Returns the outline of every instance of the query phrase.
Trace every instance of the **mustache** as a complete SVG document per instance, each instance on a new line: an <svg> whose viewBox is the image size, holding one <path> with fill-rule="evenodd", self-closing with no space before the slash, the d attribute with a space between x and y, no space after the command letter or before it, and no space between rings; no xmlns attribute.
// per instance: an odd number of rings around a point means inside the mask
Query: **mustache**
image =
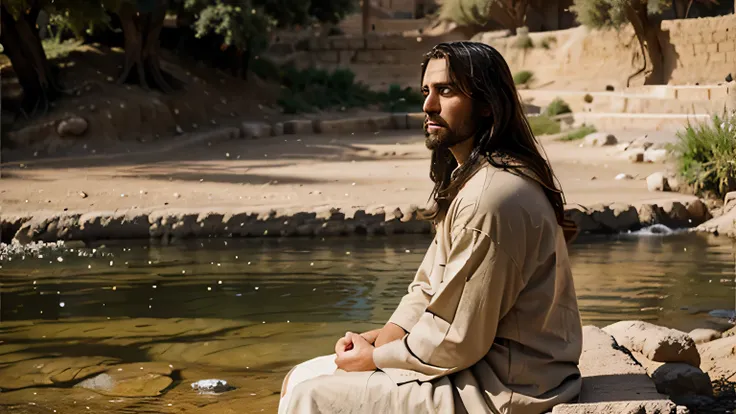
<svg viewBox="0 0 736 414"><path fill-rule="evenodd" d="M438 116L433 116L429 115L425 117L424 126L426 128L430 122L438 125L444 127L448 128L449 127L446 122L445 120Z"/></svg>

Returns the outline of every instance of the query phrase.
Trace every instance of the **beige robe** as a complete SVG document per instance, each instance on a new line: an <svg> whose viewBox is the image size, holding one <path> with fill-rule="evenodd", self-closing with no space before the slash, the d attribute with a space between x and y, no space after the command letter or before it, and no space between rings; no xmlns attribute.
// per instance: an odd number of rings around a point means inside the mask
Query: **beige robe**
<svg viewBox="0 0 736 414"><path fill-rule="evenodd" d="M333 374L308 380L294 387L286 411L290 413L488 413L537 414L549 411L554 405L573 400L580 391L581 381L577 365L582 347L582 329L564 235L551 206L539 185L533 181L494 167L486 162L463 187L451 204L445 219L438 225L436 235L409 289L389 321L409 332L404 338L375 349L373 358L379 371L350 373L339 370Z"/></svg>

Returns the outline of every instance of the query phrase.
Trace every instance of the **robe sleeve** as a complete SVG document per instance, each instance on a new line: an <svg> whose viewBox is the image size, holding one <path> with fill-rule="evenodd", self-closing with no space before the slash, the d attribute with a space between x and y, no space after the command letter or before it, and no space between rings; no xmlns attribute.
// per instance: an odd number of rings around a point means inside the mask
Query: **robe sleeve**
<svg viewBox="0 0 736 414"><path fill-rule="evenodd" d="M502 248L489 230L504 223L494 212L478 214L472 209L465 207L453 221L452 230L453 240L441 284L411 331L401 339L375 349L373 356L375 364L398 384L416 380L427 381L465 369L475 364L488 353L494 341L499 321L511 307L523 288L521 272L516 263Z"/></svg>
<svg viewBox="0 0 736 414"><path fill-rule="evenodd" d="M422 315L429 304L430 295L425 292L431 291L430 277L437 249L436 237L431 244L416 274L414 279L409 286L408 292L402 299L394 312L388 321L404 329L405 331L410 332Z"/></svg>

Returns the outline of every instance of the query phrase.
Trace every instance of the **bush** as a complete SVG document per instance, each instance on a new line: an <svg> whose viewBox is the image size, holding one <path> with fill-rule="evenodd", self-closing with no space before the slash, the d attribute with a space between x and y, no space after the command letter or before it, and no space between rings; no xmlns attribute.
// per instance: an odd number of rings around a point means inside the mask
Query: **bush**
<svg viewBox="0 0 736 414"><path fill-rule="evenodd" d="M547 116L551 117L567 113L571 113L572 111L568 104L559 97L553 100L545 109L543 114Z"/></svg>
<svg viewBox="0 0 736 414"><path fill-rule="evenodd" d="M557 42L557 38L553 36L548 36L544 38L543 38L541 42L540 46L545 49L550 49L552 44Z"/></svg>
<svg viewBox="0 0 736 414"><path fill-rule="evenodd" d="M527 84L533 77L533 72L524 70L524 71L517 72L513 77L514 82L516 85L520 85Z"/></svg>
<svg viewBox="0 0 736 414"><path fill-rule="evenodd" d="M421 110L424 99L423 95L409 87L402 89L398 84L391 84L387 92L379 92L377 95L377 100L381 103L383 111L390 112L417 112Z"/></svg>
<svg viewBox="0 0 736 414"><path fill-rule="evenodd" d="M592 103L594 99L593 96L587 93L584 96L584 102L590 104Z"/></svg>
<svg viewBox="0 0 736 414"><path fill-rule="evenodd" d="M519 36L514 43L513 46L520 49L530 49L534 47L534 44L532 38L527 35L523 36Z"/></svg>
<svg viewBox="0 0 736 414"><path fill-rule="evenodd" d="M723 117L713 116L710 122L701 122L694 125L690 124L682 131L677 134L678 140L672 149L677 157L679 173L689 185L693 187L697 193L708 192L722 198L727 192L736 190L736 115L724 115Z"/></svg>
<svg viewBox="0 0 736 414"><path fill-rule="evenodd" d="M543 115L529 116L528 120L533 133L535 136L548 135L560 133L561 130L559 122L556 121L547 116Z"/></svg>
<svg viewBox="0 0 736 414"><path fill-rule="evenodd" d="M597 132L596 128L593 126L583 126L570 132L563 136L558 139L561 141L574 141L582 139L588 135Z"/></svg>

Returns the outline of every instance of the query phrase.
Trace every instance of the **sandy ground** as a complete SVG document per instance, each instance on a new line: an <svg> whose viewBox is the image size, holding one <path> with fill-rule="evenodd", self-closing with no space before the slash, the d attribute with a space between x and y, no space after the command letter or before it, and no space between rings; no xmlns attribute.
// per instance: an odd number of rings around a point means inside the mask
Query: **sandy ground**
<svg viewBox="0 0 736 414"><path fill-rule="evenodd" d="M301 136L289 135L257 140L237 140L171 149L170 143L148 144L113 150L97 149L93 155L90 148L73 157L46 159L34 157L3 159L0 184L0 203L4 214L29 213L40 210L97 211L129 208L184 207L251 207L255 210L271 208L290 210L311 211L334 207L351 209L412 204L424 205L431 189L428 173L429 152L425 149L422 134L408 131L389 131L373 134L343 136L317 135ZM663 164L633 164L616 156L613 148L581 148L578 142L559 142L547 137L541 139L570 204L592 205L596 203L619 202L634 204L676 199L684 201L693 198L684 194L648 192L645 180L648 174L669 168ZM618 173L627 173L635 178L630 180L614 180ZM634 138L634 132L626 136L619 135L619 140Z"/></svg>

